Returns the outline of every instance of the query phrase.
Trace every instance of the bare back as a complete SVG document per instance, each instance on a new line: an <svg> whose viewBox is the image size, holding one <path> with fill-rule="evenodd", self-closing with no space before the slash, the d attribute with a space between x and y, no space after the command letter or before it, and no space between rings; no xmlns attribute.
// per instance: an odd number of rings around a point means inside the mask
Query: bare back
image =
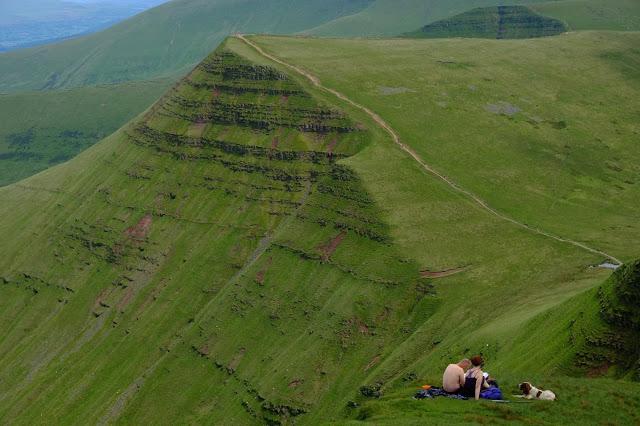
<svg viewBox="0 0 640 426"><path fill-rule="evenodd" d="M464 385L465 377L464 370L459 365L455 364L449 364L446 369L443 376L443 389L447 392L451 393L456 392Z"/></svg>

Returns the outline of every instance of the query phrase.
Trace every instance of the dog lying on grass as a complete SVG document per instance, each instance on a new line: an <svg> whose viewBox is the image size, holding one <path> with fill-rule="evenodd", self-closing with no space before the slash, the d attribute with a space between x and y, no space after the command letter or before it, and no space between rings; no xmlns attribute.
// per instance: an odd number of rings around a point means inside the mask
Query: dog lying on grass
<svg viewBox="0 0 640 426"><path fill-rule="evenodd" d="M523 394L521 397L526 399L530 399L547 400L552 401L556 400L556 395L552 391L539 389L535 387L528 382L524 382L519 384L519 388Z"/></svg>

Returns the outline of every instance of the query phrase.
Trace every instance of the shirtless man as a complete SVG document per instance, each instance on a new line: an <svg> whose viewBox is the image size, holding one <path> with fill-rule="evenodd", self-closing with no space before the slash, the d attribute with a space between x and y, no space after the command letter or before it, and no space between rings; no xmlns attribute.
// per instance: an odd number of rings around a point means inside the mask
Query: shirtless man
<svg viewBox="0 0 640 426"><path fill-rule="evenodd" d="M462 359L459 363L455 364L449 364L446 369L443 376L443 388L446 392L451 393L456 393L464 386L465 382L465 371L471 367L471 361L468 359Z"/></svg>

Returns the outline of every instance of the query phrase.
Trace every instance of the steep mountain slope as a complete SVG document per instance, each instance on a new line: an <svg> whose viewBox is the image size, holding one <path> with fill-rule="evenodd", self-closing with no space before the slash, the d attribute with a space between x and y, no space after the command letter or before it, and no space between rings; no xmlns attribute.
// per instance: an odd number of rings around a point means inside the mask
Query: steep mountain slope
<svg viewBox="0 0 640 426"><path fill-rule="evenodd" d="M236 31L251 32L287 33L301 31L338 17L358 10L367 5L369 0L175 0L136 16L103 32L49 46L39 47L0 55L0 92L69 88L79 86L180 75L201 60L229 34Z"/></svg>
<svg viewBox="0 0 640 426"><path fill-rule="evenodd" d="M405 35L412 38L453 38L458 37L508 39L531 38L558 35L566 31L565 25L561 21L534 13L530 8L522 6L497 6L499 7L479 8L427 25L416 31Z"/></svg>
<svg viewBox="0 0 640 426"><path fill-rule="evenodd" d="M369 132L338 110L313 98L298 84L276 68L251 63L223 46L141 119L66 165L1 191L3 213L19 207L21 226L12 219L2 222L2 309L3 337L0 349L3 388L0 394L0 418L27 424L44 415L56 423L121 420L138 423L175 421L246 422L298 416L320 404L337 405L366 377L366 365L384 348L398 340L397 330L429 317L430 286L415 263L400 256L391 245L387 226L354 171L335 162L356 152L368 143ZM186 391L178 398L172 390L178 385ZM28 240L32 252L17 248Z"/></svg>
<svg viewBox="0 0 640 426"><path fill-rule="evenodd" d="M159 98L172 84L172 80L154 80L145 82L122 83L117 85L91 86L59 91L23 93L0 95L0 182L0 186L7 185L32 175L56 164L66 161L115 131L120 127Z"/></svg>
<svg viewBox="0 0 640 426"><path fill-rule="evenodd" d="M579 347L564 342L548 328L537 338L559 345L563 350L532 361L529 351L505 345L541 316L601 282L609 273L587 267L602 259L585 250L523 230L487 212L417 165L366 115L309 84L288 69L270 62L238 39L229 40L143 116L70 162L0 190L0 324L0 420L16 424L49 423L296 423L314 424L367 413L352 409L364 395L391 389L406 376L412 392L416 374L431 379L450 358L482 350L508 388L525 374L543 377L562 368ZM572 399L571 404L528 413L527 422L549 415L566 419L566 409L573 408L577 420L598 416L631 420L634 414L616 412L613 405L599 412ZM340 41L327 43L327 52L314 40L259 38L261 45L281 44L285 56L307 44L315 55L352 53ZM438 272L456 268L459 273L437 280ZM475 405L476 414L492 414L491 406ZM335 62L338 77L349 59ZM411 412L395 410L395 422ZM574 387L583 392L590 384L579 381ZM560 381L560 392L573 383ZM639 405L625 399L631 411Z"/></svg>

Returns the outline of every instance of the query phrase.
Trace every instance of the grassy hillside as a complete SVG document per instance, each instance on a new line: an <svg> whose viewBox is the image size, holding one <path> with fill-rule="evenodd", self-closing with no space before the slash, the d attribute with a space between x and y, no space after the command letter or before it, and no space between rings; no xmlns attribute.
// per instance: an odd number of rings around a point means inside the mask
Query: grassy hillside
<svg viewBox="0 0 640 426"><path fill-rule="evenodd" d="M533 9L544 15L560 19L568 25L569 29L574 31L583 30L601 30L634 31L640 30L640 3L634 0L563 0L559 1L551 1L540 4L532 5Z"/></svg>
<svg viewBox="0 0 640 426"><path fill-rule="evenodd" d="M0 187L32 175L56 164L66 161L105 137L112 133L161 96L172 83L168 79L154 81L127 83L112 85L80 88L58 91L0 95L0 115L2 122L0 129Z"/></svg>
<svg viewBox="0 0 640 426"><path fill-rule="evenodd" d="M304 30L343 15L355 12L368 4L370 0L202 0L175 0L136 16L109 29L98 33L53 45L0 54L0 92L53 89L182 75L202 59L228 35L237 31L246 32L290 33Z"/></svg>
<svg viewBox="0 0 640 426"><path fill-rule="evenodd" d="M609 273L588 267L602 259L586 251L524 230L494 216L425 171L366 116L264 58L240 41L232 38L143 116L67 163L0 190L0 293L0 381L0 419L13 423L113 423L312 424L356 418L373 418L377 409L382 422L408 422L436 410L432 422L458 422L485 416L530 422L551 419L636 421L640 400L622 397L625 409L599 402L615 388L637 396L637 385L602 380L595 389L589 380L548 376L563 369L581 346L568 340L567 325L579 314L574 302L603 281ZM418 382L438 380L443 364L466 353L483 351L507 390L526 377L548 383L567 397L566 403L534 408L514 418L488 403L453 407L447 402L419 406L409 398ZM351 80L352 88L381 76L348 47L357 44L362 51L414 56L423 41L368 42L259 38L258 43L313 68L314 56L335 55L336 79L348 78L354 58L366 73ZM385 399L367 402L360 391L361 386L381 387ZM541 317L555 313L557 320L529 335ZM509 51L483 40L484 48L508 59ZM434 273L460 267L461 273L435 280ZM384 97L407 95L396 86L388 86ZM626 258L634 245L615 249L615 254ZM541 343L558 349L530 355ZM395 116L382 109L390 123Z"/></svg>
<svg viewBox="0 0 640 426"><path fill-rule="evenodd" d="M568 37L530 41L499 42L485 41L303 41L282 37L257 39L261 46L319 76L322 82L380 113L426 161L494 206L507 199L498 209L529 224L612 250L624 259L633 259L638 249L629 233L634 233L637 216L633 212L635 183L609 194L600 192L611 184L612 175L600 174L609 167L597 144L587 144L581 136L570 161L570 176L560 178L563 172L549 156L538 157L539 150L548 152L560 125L549 118L536 124L520 121L508 102L496 113L492 104L504 86L511 99L522 99L547 115L563 109L565 118L584 126L587 120L577 120L581 113L591 118L589 131L610 121L623 126L602 139L612 142L611 155L636 163L638 153L632 142L635 129L630 115L623 121L618 108L632 104L638 80L620 64L633 64L638 34L578 34ZM502 249L483 262L470 246L470 241L497 241L503 234L460 236L462 225L441 221L452 209L439 210L431 204L420 210L413 208L418 199L433 199L411 185L416 192L410 205L384 183L391 175L375 178L371 190L384 200L398 243L418 259L437 253L459 258L448 266L485 264L492 275L488 283L480 285L482 273L450 278L435 287L443 302L432 318L389 357L369 382L383 381L388 396L379 402L367 402L352 415L379 423L395 423L400 415L413 422L437 418L446 423L475 420L482 414L496 420L561 422L581 411L572 407L583 406L596 418L638 419L629 407L639 404L622 396L635 393L638 385L611 381L593 382L545 377L543 371L575 372L571 348L580 348L601 324L593 291L564 300L562 286L552 286L559 292L545 297L534 288L542 277L537 273L520 282L518 277L500 284L502 267L496 264L517 246L503 241ZM535 412L526 407L498 410L485 407L456 414L449 402L434 406L406 401L414 384L438 383L441 365L463 353L481 351L492 358L490 372L504 377L508 389L524 375L571 398L566 405ZM544 197L580 191L582 196L540 204L545 184L536 168L553 173L554 184ZM602 86L631 96L611 103L588 89L599 76L608 82ZM555 81L568 62L592 70L584 79ZM541 135L529 134L528 150L507 150L508 144L498 144L496 154L487 149L492 143L525 139L529 129L541 130ZM536 71L535 78L520 75L522 69L533 69L538 57L546 57L547 72ZM616 405L600 401L606 388L622 398ZM506 270L536 271L531 263L517 266L508 262ZM433 243L436 239L458 247L455 254ZM563 262L555 258L536 270L541 271ZM497 134L496 142L479 139L488 134ZM561 87L553 102L541 102ZM581 184L586 181L585 171L591 171L590 186ZM568 145L571 131L559 137ZM510 179L499 180L491 190L496 174ZM565 287L579 292L575 282ZM594 422L594 417L584 416L581 421ZM607 369L597 368L592 374L601 374ZM448 269L447 263L431 270ZM522 284L524 294L515 295ZM486 123L493 116L502 120ZM451 152L442 149L452 143ZM388 158L380 152L371 155ZM626 52L615 56L612 51Z"/></svg>
<svg viewBox="0 0 640 426"><path fill-rule="evenodd" d="M640 35L636 33L574 33L566 36L522 41L446 40L382 40L378 41L344 40L335 41L271 38L268 45L288 59L303 64L327 83L380 113L398 132L403 142L412 147L428 163L499 210L530 225L620 254L626 261L635 258L640 249L637 243L640 232L636 202L640 195L637 178L640 159L635 101L640 91L639 54L636 48ZM570 63L574 72L566 73Z"/></svg>
<svg viewBox="0 0 640 426"><path fill-rule="evenodd" d="M120 421L139 423L194 421L247 423L301 415L317 405L338 405L366 375L364 367L381 347L394 346L398 327L409 327L429 312L431 287L414 262L403 257L391 246L387 226L354 171L338 162L366 146L370 133L335 107L311 97L305 89L277 69L250 62L224 47L209 58L143 118L69 163L1 191L3 214L18 207L20 214L2 223L3 246L2 277L2 383L0 418L27 424L45 414L56 423ZM25 254L18 246L28 240L40 249ZM186 392L178 399L173 391L178 386Z"/></svg>
<svg viewBox="0 0 640 426"><path fill-rule="evenodd" d="M375 0L370 6L357 13L338 18L305 32L318 36L341 36L345 37L364 36L393 36L415 30L427 24L459 14L475 8L500 5L519 4L533 4L541 0Z"/></svg>
<svg viewBox="0 0 640 426"><path fill-rule="evenodd" d="M4 0L0 5L0 51L29 47L41 44L49 43L71 37L97 31L105 28L152 7L164 2L166 0L118 0L114 1L104 0L75 1L61 0Z"/></svg>
<svg viewBox="0 0 640 426"><path fill-rule="evenodd" d="M558 20L537 14L527 7L521 6L499 6L486 8L477 8L450 18L429 24L414 32L405 34L406 37L417 38L456 38L454 37L509 39L531 38L557 35L566 31L564 24Z"/></svg>

